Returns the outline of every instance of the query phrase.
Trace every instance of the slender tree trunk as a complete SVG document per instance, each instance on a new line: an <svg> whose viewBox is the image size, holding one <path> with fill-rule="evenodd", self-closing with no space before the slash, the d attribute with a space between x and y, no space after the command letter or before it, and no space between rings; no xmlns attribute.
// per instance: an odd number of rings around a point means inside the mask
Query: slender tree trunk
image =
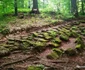
<svg viewBox="0 0 85 70"><path fill-rule="evenodd" d="M77 0L71 0L71 13L76 17L78 17L78 9L77 4Z"/></svg>
<svg viewBox="0 0 85 70"><path fill-rule="evenodd" d="M33 7L31 13L39 14L38 4L38 0L33 0Z"/></svg>
<svg viewBox="0 0 85 70"><path fill-rule="evenodd" d="M14 0L14 4L15 14L16 17L18 14L17 4L17 0Z"/></svg>
<svg viewBox="0 0 85 70"><path fill-rule="evenodd" d="M84 14L84 0L82 0L82 14Z"/></svg>
<svg viewBox="0 0 85 70"><path fill-rule="evenodd" d="M30 0L28 0L28 4L29 4L28 6L29 10L31 5L30 2L31 4Z"/></svg>

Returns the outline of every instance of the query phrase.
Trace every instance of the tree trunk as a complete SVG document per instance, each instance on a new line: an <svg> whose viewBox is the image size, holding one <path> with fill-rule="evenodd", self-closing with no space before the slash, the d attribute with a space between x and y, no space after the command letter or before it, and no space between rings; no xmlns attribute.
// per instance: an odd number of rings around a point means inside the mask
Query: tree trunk
<svg viewBox="0 0 85 70"><path fill-rule="evenodd" d="M14 0L14 4L15 14L16 17L18 14L17 4L17 0Z"/></svg>
<svg viewBox="0 0 85 70"><path fill-rule="evenodd" d="M78 17L78 13L77 2L76 0L71 0L71 13L76 17Z"/></svg>
<svg viewBox="0 0 85 70"><path fill-rule="evenodd" d="M84 0L82 0L82 14L84 14Z"/></svg>
<svg viewBox="0 0 85 70"><path fill-rule="evenodd" d="M39 14L38 4L38 0L33 0L33 7L31 13Z"/></svg>

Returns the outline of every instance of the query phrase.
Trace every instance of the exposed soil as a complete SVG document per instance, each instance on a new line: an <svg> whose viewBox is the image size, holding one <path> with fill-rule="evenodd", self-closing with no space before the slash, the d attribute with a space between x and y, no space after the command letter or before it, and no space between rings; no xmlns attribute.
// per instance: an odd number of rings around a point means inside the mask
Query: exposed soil
<svg viewBox="0 0 85 70"><path fill-rule="evenodd" d="M68 42L62 42L62 44L60 48L64 50L66 50L70 48L75 48L76 44L75 43L75 38L70 38Z"/></svg>

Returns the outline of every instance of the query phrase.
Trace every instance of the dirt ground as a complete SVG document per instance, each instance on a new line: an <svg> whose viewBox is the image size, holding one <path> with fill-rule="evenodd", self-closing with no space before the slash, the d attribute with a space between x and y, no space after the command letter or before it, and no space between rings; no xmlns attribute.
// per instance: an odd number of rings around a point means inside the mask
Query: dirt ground
<svg viewBox="0 0 85 70"><path fill-rule="evenodd" d="M68 56L65 54L64 54L60 57L57 59L47 59L46 57L50 52L51 54L51 50L50 48L46 48L43 52L39 53L36 53L38 54L31 52L33 51L24 50L26 51L20 50L18 50L12 51L10 55L9 56L1 57L0 58L0 70L27 70L27 67L31 65L37 65L41 64L45 66L45 67L56 68L54 69L46 69L49 70L85 70L85 67L84 68L76 69L78 66L78 65L81 66L85 66L85 54L85 50L82 50L82 52L75 56ZM20 29L18 28L20 27L25 27L26 29L20 32L20 31L15 32L8 35L2 38L1 37L0 43L6 42L8 40L6 39L13 38L18 39L26 37L29 35L30 35L34 32L37 31L39 32L48 30L56 27L60 27L67 24L70 24L78 20L79 22L78 18L77 20L73 20L61 22L58 23L60 24L52 25L46 25L49 23L40 23L44 20L39 21L38 23L38 21L34 21L33 19L33 22L36 22L37 22L37 25L34 24L32 28L29 28L31 27L27 24L26 25L22 24L22 26L21 23L22 23L25 21L26 24L27 22L25 20L25 19L22 19L23 22L22 21L19 26L18 24L17 28L16 27L15 25L13 28L16 29ZM71 47L75 45L74 43L75 39L73 38L68 39L71 41L67 42L63 42L60 48L64 48L64 50L68 48L68 46ZM85 38L83 35L82 37L85 42ZM18 23L18 20L16 20L16 23ZM29 26L29 27L26 28L25 26ZM85 26L85 24L80 24L83 25ZM39 25L43 24L42 25L42 26ZM29 22L30 23L33 23L31 22Z"/></svg>

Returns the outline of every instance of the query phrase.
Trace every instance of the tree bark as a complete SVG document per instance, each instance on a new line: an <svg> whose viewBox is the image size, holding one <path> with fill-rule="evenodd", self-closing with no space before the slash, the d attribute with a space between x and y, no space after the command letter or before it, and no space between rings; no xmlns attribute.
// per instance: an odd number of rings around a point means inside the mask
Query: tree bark
<svg viewBox="0 0 85 70"><path fill-rule="evenodd" d="M16 17L18 14L17 4L17 0L14 0L14 4L15 14Z"/></svg>
<svg viewBox="0 0 85 70"><path fill-rule="evenodd" d="M76 17L78 17L78 9L77 4L77 0L71 0L71 13Z"/></svg>
<svg viewBox="0 0 85 70"><path fill-rule="evenodd" d="M83 15L84 13L84 0L82 0L82 11L81 9Z"/></svg>
<svg viewBox="0 0 85 70"><path fill-rule="evenodd" d="M31 13L39 14L40 13L38 7L38 0L33 0L33 7Z"/></svg>

